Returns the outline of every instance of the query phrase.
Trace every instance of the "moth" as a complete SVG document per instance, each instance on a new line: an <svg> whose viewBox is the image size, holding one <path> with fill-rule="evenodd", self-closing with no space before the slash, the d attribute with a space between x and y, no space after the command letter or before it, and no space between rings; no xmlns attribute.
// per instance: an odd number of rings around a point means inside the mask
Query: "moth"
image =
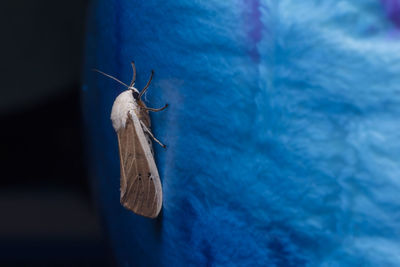
<svg viewBox="0 0 400 267"><path fill-rule="evenodd" d="M153 136L151 129L151 123L149 115L149 111L158 112L167 108L168 104L160 108L150 108L145 105L141 98L147 90L153 78L154 72L152 69L149 80L143 90L139 92L135 87L136 71L134 62L132 60L133 77L129 86L112 76L96 69L94 70L118 82L128 88L128 89L117 96L112 107L111 116L112 125L117 134L120 160L120 201L123 206L128 209L139 215L150 218L156 218L160 212L162 205L162 190L160 178L154 158L154 152L152 144L152 139L165 148L166 146Z"/></svg>

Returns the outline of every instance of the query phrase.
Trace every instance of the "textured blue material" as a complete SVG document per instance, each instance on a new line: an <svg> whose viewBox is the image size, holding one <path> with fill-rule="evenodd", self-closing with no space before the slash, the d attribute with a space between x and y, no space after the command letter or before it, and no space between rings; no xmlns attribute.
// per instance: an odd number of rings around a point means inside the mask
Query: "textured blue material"
<svg viewBox="0 0 400 267"><path fill-rule="evenodd" d="M83 103L91 172L96 198L118 261L123 266L400 266L400 123L400 33L399 1L381 0L340 1L286 0L239 0L235 1L149 0L101 0L92 2L89 10L83 90ZM158 107L167 102L171 105L166 111L152 115L153 131L158 138L168 145L167 151L155 146L164 195L162 216L157 220L144 219L126 210L119 204L119 163L116 137L109 119L113 99L125 89L113 81L90 71L94 66L129 83L131 76L130 60L135 60L138 72L137 87L143 88L153 68L156 74L146 97L149 106Z"/></svg>

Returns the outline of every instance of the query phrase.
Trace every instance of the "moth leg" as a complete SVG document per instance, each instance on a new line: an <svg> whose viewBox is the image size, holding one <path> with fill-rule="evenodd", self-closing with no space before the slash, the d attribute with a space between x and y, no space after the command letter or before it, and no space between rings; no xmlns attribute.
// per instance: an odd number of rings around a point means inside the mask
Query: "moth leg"
<svg viewBox="0 0 400 267"><path fill-rule="evenodd" d="M158 139L156 139L149 129L148 129L142 121L140 121L141 124L144 130L151 136L154 141L155 141L164 148L166 148L166 145L162 144Z"/></svg>
<svg viewBox="0 0 400 267"><path fill-rule="evenodd" d="M155 108L143 107L144 109L150 111L154 112L158 112L163 110L167 108L168 106L168 104L165 104L163 107L159 108Z"/></svg>
<svg viewBox="0 0 400 267"><path fill-rule="evenodd" d="M139 100L147 90L152 80L154 74L154 70L151 70L151 74L149 80L146 85L140 93L139 96Z"/></svg>
<svg viewBox="0 0 400 267"><path fill-rule="evenodd" d="M133 77L129 87L133 87L135 83L136 77L136 70L134 61L131 62L131 63L133 71Z"/></svg>

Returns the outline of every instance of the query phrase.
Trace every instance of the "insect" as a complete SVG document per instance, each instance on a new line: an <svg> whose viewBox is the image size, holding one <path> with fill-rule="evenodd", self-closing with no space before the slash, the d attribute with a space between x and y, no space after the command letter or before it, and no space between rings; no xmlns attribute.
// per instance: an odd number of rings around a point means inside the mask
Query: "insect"
<svg viewBox="0 0 400 267"><path fill-rule="evenodd" d="M116 98L112 107L111 116L112 124L117 134L119 150L121 178L120 179L120 201L123 206L137 214L145 217L156 218L161 210L162 204L162 189L159 175L154 158L154 151L152 145L152 139L165 148L166 146L156 139L150 130L151 124L149 115L149 111L158 112L167 108L168 104L160 108L150 108L145 105L141 98L148 88L152 80L154 72L152 69L150 78L143 90L139 92L134 86L136 77L136 70L134 62L132 60L133 77L129 86L114 77L96 69L94 70L118 82L128 88Z"/></svg>

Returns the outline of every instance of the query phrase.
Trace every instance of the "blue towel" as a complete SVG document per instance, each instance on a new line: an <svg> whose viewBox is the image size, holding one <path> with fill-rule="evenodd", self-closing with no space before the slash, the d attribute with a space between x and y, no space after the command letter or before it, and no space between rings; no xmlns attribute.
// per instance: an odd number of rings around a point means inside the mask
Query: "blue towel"
<svg viewBox="0 0 400 267"><path fill-rule="evenodd" d="M289 0L242 0L236 1L146 0L93 1L89 7L82 93L90 171L94 195L120 266L400 266L400 261L400 11L400 1L392 0L337 1ZM131 76L130 60L135 60L138 73L136 85L139 89L144 87L153 68L156 74L145 98L148 106L159 107L166 103L171 104L166 111L151 114L154 135L169 147L165 150L155 144L156 159L162 181L164 197L162 215L156 220L142 218L124 209L119 203L119 162L116 137L109 118L113 100L126 88L89 70L96 67L129 83Z"/></svg>

